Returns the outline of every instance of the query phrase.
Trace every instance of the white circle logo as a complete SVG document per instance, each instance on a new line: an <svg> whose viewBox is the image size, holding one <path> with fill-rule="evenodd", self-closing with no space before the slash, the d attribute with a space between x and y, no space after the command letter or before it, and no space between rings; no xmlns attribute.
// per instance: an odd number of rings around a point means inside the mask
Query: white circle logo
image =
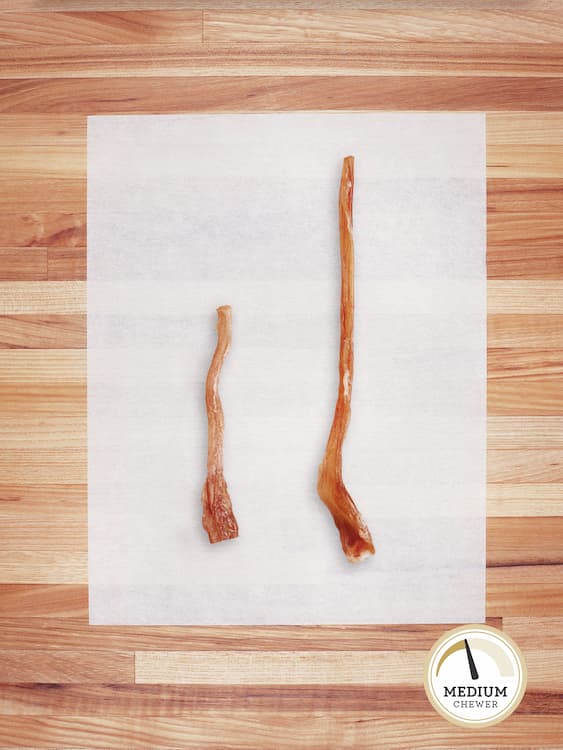
<svg viewBox="0 0 563 750"><path fill-rule="evenodd" d="M466 727L470 726L481 727L498 723L511 714L521 701L526 687L526 667L523 657L516 644L502 632L489 626L476 624L464 626L447 632L433 646L427 660L424 681L425 692L433 706L440 714L453 723Z"/></svg>

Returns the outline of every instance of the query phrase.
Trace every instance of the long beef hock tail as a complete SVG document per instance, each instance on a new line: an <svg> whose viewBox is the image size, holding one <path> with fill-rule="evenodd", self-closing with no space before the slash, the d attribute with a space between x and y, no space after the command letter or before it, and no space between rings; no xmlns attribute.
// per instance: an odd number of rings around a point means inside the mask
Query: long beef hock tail
<svg viewBox="0 0 563 750"><path fill-rule="evenodd" d="M226 355L230 347L232 335L232 311L230 306L222 306L217 309L217 344L208 373L206 381L205 395L208 424L208 442L207 475L202 494L203 516L203 525L209 537L210 544L238 537L238 525L234 514L223 471L224 414L218 391L219 376Z"/></svg>
<svg viewBox="0 0 563 750"><path fill-rule="evenodd" d="M346 156L343 163L339 194L339 209L341 276L340 339L338 394L335 411L323 461L319 468L317 489L320 497L330 511L339 532L343 550L350 562L358 562L375 551L370 532L360 513L345 486L342 477L342 448L350 418L354 355L353 340L354 314L354 248L352 230L352 209L354 182L354 156Z"/></svg>

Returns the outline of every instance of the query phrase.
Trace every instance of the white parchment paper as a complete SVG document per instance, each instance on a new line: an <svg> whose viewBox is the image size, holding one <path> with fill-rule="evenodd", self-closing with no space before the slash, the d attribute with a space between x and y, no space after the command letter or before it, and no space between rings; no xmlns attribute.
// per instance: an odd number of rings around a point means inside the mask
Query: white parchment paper
<svg viewBox="0 0 563 750"><path fill-rule="evenodd" d="M88 123L88 366L90 622L131 624L402 623L482 621L484 616L485 549L486 284L485 279L485 126L482 114L334 113L90 117ZM337 389L340 278L337 199L342 157L355 155L356 351L351 423L345 445L344 479L372 532L378 554L356 566L345 560L331 516L316 494L316 480L333 414ZM241 533L239 539L211 546L201 524L201 493L206 471L206 427L203 385L216 340L216 307L225 303L233 307L233 345L223 368L220 387L225 413L225 472Z"/></svg>

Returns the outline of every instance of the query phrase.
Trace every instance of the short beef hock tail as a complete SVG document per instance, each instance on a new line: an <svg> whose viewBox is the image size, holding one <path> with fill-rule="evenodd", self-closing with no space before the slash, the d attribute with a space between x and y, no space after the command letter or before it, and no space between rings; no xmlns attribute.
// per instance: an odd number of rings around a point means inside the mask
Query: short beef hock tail
<svg viewBox="0 0 563 750"><path fill-rule="evenodd" d="M230 306L222 306L217 309L218 320L217 325L217 344L207 376L205 394L208 423L208 443L207 476L202 494L203 516L203 525L209 537L210 544L238 537L238 525L234 515L223 472L223 453L224 415L218 391L218 384L220 372L231 343L232 329L232 312Z"/></svg>
<svg viewBox="0 0 563 750"><path fill-rule="evenodd" d="M351 414L351 399L353 374L354 278L354 249L352 231L352 208L354 181L354 157L348 156L344 158L339 195L340 252L341 258L341 290L339 380L337 402L324 458L319 468L317 489L321 499L329 509L340 534L343 551L350 562L358 562L375 551L370 532L342 480L342 448Z"/></svg>

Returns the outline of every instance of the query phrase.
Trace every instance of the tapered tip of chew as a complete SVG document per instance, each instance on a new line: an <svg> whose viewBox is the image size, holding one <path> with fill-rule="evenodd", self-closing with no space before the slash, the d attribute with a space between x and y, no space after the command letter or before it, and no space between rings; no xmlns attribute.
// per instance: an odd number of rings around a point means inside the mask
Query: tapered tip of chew
<svg viewBox="0 0 563 750"><path fill-rule="evenodd" d="M343 158L343 165L342 172L349 180L353 180L354 172L354 156L350 155Z"/></svg>
<svg viewBox="0 0 563 750"><path fill-rule="evenodd" d="M369 557L375 554L375 549L372 544L370 547L365 547L360 550L356 552L347 554L347 559L352 563L356 564Z"/></svg>
<svg viewBox="0 0 563 750"><path fill-rule="evenodd" d="M230 305L223 305L216 308L218 315L225 314L225 315L229 315L232 313L232 309Z"/></svg>

